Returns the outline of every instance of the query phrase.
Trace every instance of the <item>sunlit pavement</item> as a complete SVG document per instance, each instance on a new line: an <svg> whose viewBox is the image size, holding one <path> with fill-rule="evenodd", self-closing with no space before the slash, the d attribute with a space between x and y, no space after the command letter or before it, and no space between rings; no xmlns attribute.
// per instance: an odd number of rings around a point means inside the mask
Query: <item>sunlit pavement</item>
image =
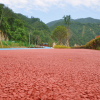
<svg viewBox="0 0 100 100"><path fill-rule="evenodd" d="M100 51L95 50L77 49L31 49L25 50L1 50L0 53L0 100L100 100Z"/></svg>

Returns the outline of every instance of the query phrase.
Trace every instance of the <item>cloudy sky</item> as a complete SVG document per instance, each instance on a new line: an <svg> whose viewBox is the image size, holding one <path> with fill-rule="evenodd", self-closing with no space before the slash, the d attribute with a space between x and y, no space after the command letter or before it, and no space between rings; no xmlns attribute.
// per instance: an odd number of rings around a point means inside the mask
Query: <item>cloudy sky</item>
<svg viewBox="0 0 100 100"><path fill-rule="evenodd" d="M48 23L48 22L60 19L65 15L71 15L72 19L82 18L91 17L96 19L100 19L100 0L0 0L0 3L2 3L9 7L10 8L16 13L20 13L30 18L31 16L40 18L44 23Z"/></svg>

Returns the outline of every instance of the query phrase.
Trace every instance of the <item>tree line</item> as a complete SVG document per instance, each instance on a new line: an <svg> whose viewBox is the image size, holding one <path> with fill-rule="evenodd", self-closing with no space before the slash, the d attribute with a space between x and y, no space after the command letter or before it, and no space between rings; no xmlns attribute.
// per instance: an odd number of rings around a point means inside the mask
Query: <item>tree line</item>
<svg viewBox="0 0 100 100"><path fill-rule="evenodd" d="M100 23L85 23L75 22L73 21L70 25L70 29L69 44L70 46L74 46L74 44L83 45L84 45L92 39L96 37L94 36L96 36L100 35ZM58 26L65 26L65 24L64 20L62 21L60 21L54 24L54 25L50 27L51 32L52 31ZM64 44L66 40L64 39L62 41ZM56 38L55 41L57 42Z"/></svg>
<svg viewBox="0 0 100 100"><path fill-rule="evenodd" d="M51 31L46 24L39 20L41 19L37 18L33 18L35 17L28 18L28 17L21 14L17 14L13 12L10 8L6 7L4 4L0 4L0 28L1 34L2 32L4 36L6 41L7 37L8 37L10 41L18 41L27 42L28 44L29 40L29 35L30 37L30 44L34 44L47 43L51 43L52 41L51 36L50 38L51 32Z"/></svg>

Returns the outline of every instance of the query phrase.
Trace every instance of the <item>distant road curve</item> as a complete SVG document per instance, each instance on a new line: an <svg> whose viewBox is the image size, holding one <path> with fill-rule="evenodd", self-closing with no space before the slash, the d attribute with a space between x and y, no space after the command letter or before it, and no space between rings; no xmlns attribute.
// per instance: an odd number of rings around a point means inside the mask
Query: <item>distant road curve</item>
<svg viewBox="0 0 100 100"><path fill-rule="evenodd" d="M32 49L52 49L52 47L45 47L45 46L42 48L0 48L0 50L19 50Z"/></svg>

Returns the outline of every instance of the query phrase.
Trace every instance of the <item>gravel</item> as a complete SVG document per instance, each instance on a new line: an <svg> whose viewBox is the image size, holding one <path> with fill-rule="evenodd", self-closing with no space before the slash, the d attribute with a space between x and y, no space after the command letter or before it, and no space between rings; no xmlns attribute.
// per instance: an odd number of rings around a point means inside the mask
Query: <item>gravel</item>
<svg viewBox="0 0 100 100"><path fill-rule="evenodd" d="M0 100L100 100L100 51L95 50L83 49L33 49L29 50L5 50L7 51L1 50L0 53Z"/></svg>

